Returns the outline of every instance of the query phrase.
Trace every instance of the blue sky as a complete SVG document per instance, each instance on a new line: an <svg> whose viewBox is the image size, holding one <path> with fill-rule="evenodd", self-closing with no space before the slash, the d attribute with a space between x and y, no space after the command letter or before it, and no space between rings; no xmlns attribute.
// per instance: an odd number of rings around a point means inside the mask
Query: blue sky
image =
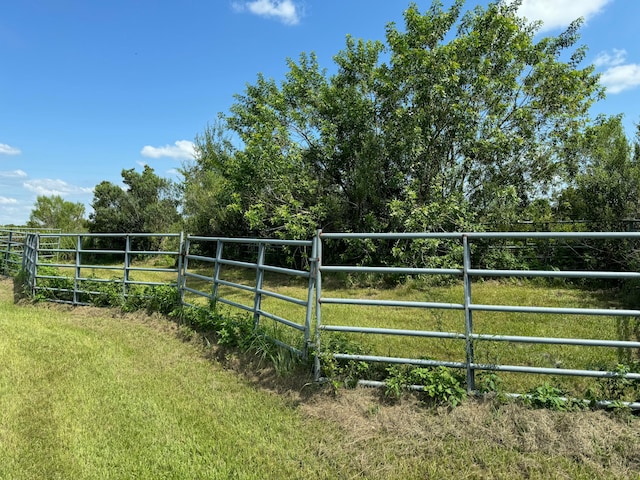
<svg viewBox="0 0 640 480"><path fill-rule="evenodd" d="M151 165L159 175L177 179L175 169L192 156L192 140L221 112L227 112L236 93L242 93L247 83L254 83L259 72L278 81L286 73L286 57L297 59L301 52L316 52L321 65L332 72L332 57L344 47L346 34L359 38L384 40L385 25L392 20L402 26L402 13L409 2L390 0L73 0L0 0L0 224L25 223L38 195L60 195L70 201L86 203L88 213L94 186L104 179L120 184L120 170ZM586 62L595 64L608 90L607 98L596 105L592 113L623 114L630 136L640 120L640 44L637 40L637 20L640 16L640 3L636 0L523 0L520 12L530 20L543 20L541 35L558 35L575 17L585 17L581 42L590 48ZM424 11L432 4L429 0L415 2ZM467 0L467 9L487 1Z"/></svg>

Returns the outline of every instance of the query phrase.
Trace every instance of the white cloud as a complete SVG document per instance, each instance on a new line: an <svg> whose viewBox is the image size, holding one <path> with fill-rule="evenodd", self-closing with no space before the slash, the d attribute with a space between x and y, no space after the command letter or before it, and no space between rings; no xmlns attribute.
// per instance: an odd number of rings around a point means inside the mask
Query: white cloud
<svg viewBox="0 0 640 480"><path fill-rule="evenodd" d="M0 143L0 155L17 155L21 153L20 149L11 146L7 144L4 144Z"/></svg>
<svg viewBox="0 0 640 480"><path fill-rule="evenodd" d="M291 0L256 0L248 2L235 2L232 4L234 9L240 12L248 10L250 13L268 18L275 17L283 23L289 25L295 25L299 23L300 17L296 4Z"/></svg>
<svg viewBox="0 0 640 480"><path fill-rule="evenodd" d="M17 169L19 170L7 171L0 171L0 177L5 178L23 178L27 176L27 173L22 170Z"/></svg>
<svg viewBox="0 0 640 480"><path fill-rule="evenodd" d="M540 31L546 31L566 27L573 21L580 17L588 20L602 11L605 6L613 0L523 0L518 12L521 16L525 17L530 21L542 20L543 24Z"/></svg>
<svg viewBox="0 0 640 480"><path fill-rule="evenodd" d="M607 93L616 94L626 90L640 86L640 64L625 64L627 52L623 49L613 49L611 53L605 51L598 54L593 62L595 66L605 68L601 74L600 81L607 89Z"/></svg>
<svg viewBox="0 0 640 480"><path fill-rule="evenodd" d="M596 57L594 61L594 66L603 66L610 67L620 65L624 63L627 54L626 50L622 49L613 49L612 54L610 54L607 52L600 52Z"/></svg>
<svg viewBox="0 0 640 480"><path fill-rule="evenodd" d="M626 65L620 65L609 68L601 75L600 81L606 88L608 93L615 94L619 93L625 90L631 89L640 86L640 64L628 64Z"/></svg>
<svg viewBox="0 0 640 480"><path fill-rule="evenodd" d="M2 196L0 196L0 205L6 205L13 204L17 204L18 202L17 200L13 198L9 198Z"/></svg>
<svg viewBox="0 0 640 480"><path fill-rule="evenodd" d="M56 179L35 179L23 183L23 186L27 189L39 195L44 195L48 196L55 195L63 196L77 194L87 194L93 192L93 188L81 187L72 185L62 180Z"/></svg>
<svg viewBox="0 0 640 480"><path fill-rule="evenodd" d="M163 147L144 146L140 153L143 157L155 158L168 157L183 160L192 160L195 156L195 147L194 143L186 140L180 140L175 142L174 146L167 145Z"/></svg>

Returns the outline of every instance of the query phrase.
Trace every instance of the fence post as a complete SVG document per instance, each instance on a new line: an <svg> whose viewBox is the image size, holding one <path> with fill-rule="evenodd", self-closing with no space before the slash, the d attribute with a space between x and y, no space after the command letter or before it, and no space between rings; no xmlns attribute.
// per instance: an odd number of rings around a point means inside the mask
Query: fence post
<svg viewBox="0 0 640 480"><path fill-rule="evenodd" d="M22 271L24 272L28 271L28 263L30 259L31 252L30 251L33 242L32 238L35 234L27 234L24 241L21 266L22 266Z"/></svg>
<svg viewBox="0 0 640 480"><path fill-rule="evenodd" d="M317 255L316 260L315 277L315 306L316 316L315 339L315 343L316 353L314 361L314 378L317 383L320 379L321 367L320 358L321 338L320 334L321 322L321 305L322 283L321 271L322 261L322 247L321 236L322 230L317 230L314 238L314 242Z"/></svg>
<svg viewBox="0 0 640 480"><path fill-rule="evenodd" d="M75 265L74 283L73 300L74 305L79 304L79 295L81 272L81 266L82 262L81 260L82 240L82 236L78 235L76 239Z"/></svg>
<svg viewBox="0 0 640 480"><path fill-rule="evenodd" d="M223 246L224 245L222 240L218 240L216 247L216 257L214 265L214 276L212 292L212 302L215 302L218 297L218 286L219 288L218 280L219 282L221 264L220 261L222 260Z"/></svg>
<svg viewBox="0 0 640 480"><path fill-rule="evenodd" d="M254 306L253 310L254 318L254 329L257 329L259 325L262 294L261 291L263 286L264 272L263 266L264 266L265 251L266 247L264 243L260 242L258 246L258 256L256 266L256 288L254 296Z"/></svg>
<svg viewBox="0 0 640 480"><path fill-rule="evenodd" d="M23 271L26 276L26 285L29 289L32 296L35 295L37 279L37 267L39 243L39 234L35 233L36 234L28 234L24 241L22 257L22 265Z"/></svg>
<svg viewBox="0 0 640 480"><path fill-rule="evenodd" d="M312 318L314 295L315 291L316 277L318 266L318 241L317 236L314 236L312 240L312 249L309 268L309 276L307 300L304 335L304 358L307 360L310 346L311 328L311 316Z"/></svg>
<svg viewBox="0 0 640 480"><path fill-rule="evenodd" d="M177 286L178 292L180 296L180 304L184 306L184 281L186 272L187 264L186 253L187 255L186 246L188 243L188 239L185 244L184 234L181 230L179 239L177 271Z"/></svg>
<svg viewBox="0 0 640 480"><path fill-rule="evenodd" d="M125 250L124 264L123 281L122 289L123 301L127 298L128 285L129 279L130 257L130 248L131 244L130 239L130 235L126 235Z"/></svg>
<svg viewBox="0 0 640 480"><path fill-rule="evenodd" d="M34 239L34 246L32 254L32 268L31 285L30 283L31 290L31 294L35 295L37 284L37 273L39 256L40 238L37 232Z"/></svg>
<svg viewBox="0 0 640 480"><path fill-rule="evenodd" d="M10 256L12 241L12 236L13 232L9 231L8 233L7 248L5 252L4 272L2 273L6 274L10 274L9 261L10 263Z"/></svg>
<svg viewBox="0 0 640 480"><path fill-rule="evenodd" d="M471 267L471 254L468 236L463 234L463 267L464 299L465 328L466 354L466 380L468 393L475 391L475 371L472 365L474 361L473 341L472 336L473 330L471 304L471 277L468 272Z"/></svg>

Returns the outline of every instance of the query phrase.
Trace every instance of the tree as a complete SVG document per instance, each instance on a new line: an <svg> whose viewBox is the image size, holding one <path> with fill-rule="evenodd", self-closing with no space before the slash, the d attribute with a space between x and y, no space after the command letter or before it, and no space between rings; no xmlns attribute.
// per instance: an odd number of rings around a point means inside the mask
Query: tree
<svg viewBox="0 0 640 480"><path fill-rule="evenodd" d="M52 196L38 196L31 212L27 226L31 228L54 228L59 229L64 233L71 233L80 232L85 230L85 208L83 204L66 201L60 196L54 195Z"/></svg>
<svg viewBox="0 0 640 480"><path fill-rule="evenodd" d="M636 134L635 146L627 137L622 122L622 115L598 117L593 125L588 128L585 135L576 147L576 152L580 162L580 169L577 175L557 197L555 208L557 218L587 223L584 228L597 231L624 231L636 228L632 220L640 217L640 152L637 145L640 140L640 127ZM590 247L589 263L581 268L609 270L611 265L618 264L624 269L637 270L640 266L640 244L635 240L592 240L583 242L583 248Z"/></svg>
<svg viewBox="0 0 640 480"><path fill-rule="evenodd" d="M559 218L588 222L590 229L607 231L625 229L624 220L637 218L640 214L640 161L637 144L635 148L627 138L622 122L622 115L598 117L593 126L588 128L584 137L576 148L580 161L580 171L557 199L556 211ZM640 141L640 127L635 137Z"/></svg>
<svg viewBox="0 0 640 480"><path fill-rule="evenodd" d="M388 231L420 228L433 231L478 228L485 222L509 223L556 183L576 171L578 160L573 149L589 121L588 109L602 93L592 66L580 68L586 49L577 46L579 19L560 36L535 39L538 26L516 16L518 3L495 2L462 15L463 1L459 0L447 11L436 0L424 14L413 4L406 11L403 31L391 23L387 28L386 43L347 38L345 49L333 58L338 70L330 77L319 67L315 55L302 54L297 62L288 60L289 70L281 85L260 75L255 84L249 86L215 128L209 128L197 139L198 155L194 163L185 168L185 196L189 218L206 220L205 212L214 210L209 226L219 234L230 233L308 237L315 228L349 231ZM199 210L194 198L208 199ZM382 61L381 53L386 52L387 64Z"/></svg>
<svg viewBox="0 0 640 480"><path fill-rule="evenodd" d="M89 231L93 233L166 233L172 231L180 219L177 209L177 195L173 183L169 180L157 176L151 167L145 166L142 173L137 172L133 169L125 170L121 173L126 190L107 181L102 182L95 187L92 205L94 211L90 214L88 223ZM151 245L149 240L138 239L135 243L139 246Z"/></svg>
<svg viewBox="0 0 640 480"><path fill-rule="evenodd" d="M481 217L491 211L494 197L513 187L523 208L558 177L564 177L571 166L572 159L563 148L569 140L580 134L588 119L588 108L602 94L591 66L582 69L578 67L585 54L584 47L568 53L578 39L579 19L561 35L534 41L537 25L528 23L517 15L518 2L490 3L486 9L479 7L461 17L463 1L459 0L446 12L439 2L434 2L428 12L422 16L414 4L405 13L405 31L399 31L392 23L386 31L391 53L391 64L386 75L389 94L386 109L390 118L388 136L406 144L404 151L404 171L410 174L406 189L416 192L418 199L428 202L453 195L470 202Z"/></svg>

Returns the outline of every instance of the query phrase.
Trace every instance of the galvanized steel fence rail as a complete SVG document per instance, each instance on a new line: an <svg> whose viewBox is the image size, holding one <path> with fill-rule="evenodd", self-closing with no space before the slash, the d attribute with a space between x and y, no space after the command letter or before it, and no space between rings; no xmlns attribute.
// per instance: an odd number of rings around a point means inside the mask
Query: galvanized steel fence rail
<svg viewBox="0 0 640 480"><path fill-rule="evenodd" d="M280 327L291 330L291 334L271 337L275 343L301 356L307 356L311 345L312 315L314 303L314 285L315 277L307 270L271 265L266 262L267 252L271 249L303 249L313 258L316 254L314 248L316 241L211 237L193 236L188 235L184 245L184 256L182 280L180 287L184 305L193 306L194 304L185 299L185 293L207 301L226 305L252 314L255 328L268 321L273 328L266 328L268 332ZM307 298L296 298L270 290L265 285L265 275L270 273L308 280ZM296 318L285 318L267 310L262 302L265 297L300 307L302 313ZM244 281L225 278L225 272L231 268L249 273L249 277L244 275ZM188 270L193 266L209 265L210 275ZM237 255L225 255L231 247L245 247L239 260ZM194 247L200 250L215 251L214 256L193 253ZM281 338L288 338L289 342L284 342Z"/></svg>
<svg viewBox="0 0 640 480"><path fill-rule="evenodd" d="M60 294L62 298L55 298L50 301L78 305L88 305L82 298L87 295L103 295L103 292L90 288L93 283L120 283L122 296L126 298L132 285L148 285L152 286L167 285L165 281L134 280L131 273L140 272L160 272L175 275L176 280L169 283L176 285L180 284L182 238L182 234L107 234L94 234L90 233L74 234L28 234L25 240L25 253L23 267L30 284L32 293L49 292ZM133 264L133 258L159 255L168 256L174 260L174 267L138 266ZM152 250L135 249L132 244L133 240L152 239L157 241L172 240L175 245L175 249L165 250L160 248ZM74 248L52 248L48 242L43 249L42 243L55 236L66 241ZM124 248L120 248L93 246L90 242L115 240L124 240ZM104 264L105 257L118 259L120 265ZM71 281L72 285L60 287L55 284L56 281ZM102 278L94 272L104 275L105 271L113 274L108 278ZM44 250L49 256L43 260L41 254ZM63 261L59 258L67 258L71 260Z"/></svg>
<svg viewBox="0 0 640 480"><path fill-rule="evenodd" d="M478 312L534 313L564 316L575 315L626 317L640 318L640 310L630 309L558 308L543 306L493 305L474 303L472 293L473 278L500 277L504 278L521 277L567 278L578 279L640 279L640 272L602 271L516 270L502 270L473 268L471 246L474 241L502 239L520 240L527 239L563 239L572 240L595 239L640 239L640 233L568 232L557 233L539 232L517 233L389 233L385 234L347 233L326 233L318 232L318 258L323 258L323 244L331 240L455 240L461 242L463 249L462 265L458 268L364 267L356 265L323 265L320 259L316 274L316 348L320 351L322 347L322 332L338 332L355 334L386 335L460 340L465 342L465 360L456 362L446 360L338 353L333 355L334 359L422 366L442 366L464 370L466 374L467 391L475 391L475 372L484 371L611 378L620 377L640 381L640 374L584 369L548 368L534 366L478 363L475 358L474 349L478 342L507 342L529 344L551 344L572 346L640 349L640 342L619 340L534 337L514 335L480 334L474 331L473 314ZM338 273L361 273L417 275L449 275L462 280L464 292L462 303L415 302L374 300L358 298L338 298L326 297L322 292L322 273ZM457 310L464 313L464 321L459 330L446 332L387 328L367 328L344 324L324 324L322 314L325 305L338 304L357 306ZM320 356L316 360L316 380L321 370ZM364 380L365 385L385 385L381 382ZM631 403L631 407L640 409L640 403Z"/></svg>
<svg viewBox="0 0 640 480"><path fill-rule="evenodd" d="M0 274L5 275L14 275L19 271L22 264L22 257L23 247L29 234L41 232L51 234L47 241L43 242L42 247L43 251L40 257L51 257L52 253L48 250L59 248L60 242L60 229L37 229L22 227L0 228Z"/></svg>
<svg viewBox="0 0 640 480"><path fill-rule="evenodd" d="M443 366L465 371L467 391L476 391L476 372L498 372L603 378L621 377L638 381L640 374L631 372L624 373L585 368L560 368L480 362L476 360L475 350L480 343L498 343L556 345L590 348L596 347L640 350L640 341L597 338L558 338L478 332L474 327L474 312L487 312L510 314L546 314L562 318L575 315L602 317L626 317L639 321L640 309L574 308L476 303L473 296L473 280L492 278L547 278L639 280L640 271L577 271L498 269L478 268L472 264L472 246L480 242L503 240L521 241L528 239L575 240L586 239L609 240L640 240L640 233L565 232L487 233L396 233L392 234L326 233L319 231L312 240L289 240L187 236L180 234L51 234L29 235L19 249L24 254L20 261L34 292L39 290L38 280L69 278L63 275L41 275L37 268L44 266L73 270L73 296L66 302L80 305L81 293L97 293L81 289L84 281L112 282L114 279L98 279L83 273L95 269L110 269L121 272L122 295L127 295L129 284L155 285L164 283L132 280L131 273L137 271L155 271L174 276L184 306L215 303L250 313L253 317L255 326L268 324L275 330L290 332L273 337L278 344L302 356L307 356L312 348L319 353L315 358L316 381L321 379L324 334L356 334L410 338L429 338L464 342L464 358L459 360L383 355L357 355L336 351L329 352L335 360L422 366ZM368 298L339 298L323 294L323 276L327 274L361 274L453 277L463 284L462 302L452 302L379 300ZM331 251L333 241L425 241L432 240L458 242L462 249L462 264L446 268L435 268L400 266L325 265L322 261ZM415 309L424 311L451 310L460 312L462 319L457 329L449 331L415 328L394 328L392 318L388 328L361 327L345 322L327 322L323 312L332 305L349 305L355 308L384 308ZM305 279L308 285L305 298L296 298L265 288L265 274ZM38 254L42 250L41 239L74 237L75 248L46 249L56 254L73 255L73 263L42 261ZM266 260L273 249L294 251L307 262L300 269L271 264ZM175 258L175 268L140 267L132 264L133 257L160 254ZM175 250L134 250L131 241L146 237L165 238L174 242ZM291 304L300 308L300 314L294 318L284 318L265 307L265 299ZM124 238L125 246L121 249L84 248L83 241L92 238ZM115 267L82 261L85 255L97 256L106 254L123 256L123 266ZM6 240L3 255L18 251L14 240ZM379 385L384 383L364 379L364 384ZM640 409L640 403L631 403L631 407ZM236 279L238 270L245 273ZM225 276L234 271L236 276Z"/></svg>

